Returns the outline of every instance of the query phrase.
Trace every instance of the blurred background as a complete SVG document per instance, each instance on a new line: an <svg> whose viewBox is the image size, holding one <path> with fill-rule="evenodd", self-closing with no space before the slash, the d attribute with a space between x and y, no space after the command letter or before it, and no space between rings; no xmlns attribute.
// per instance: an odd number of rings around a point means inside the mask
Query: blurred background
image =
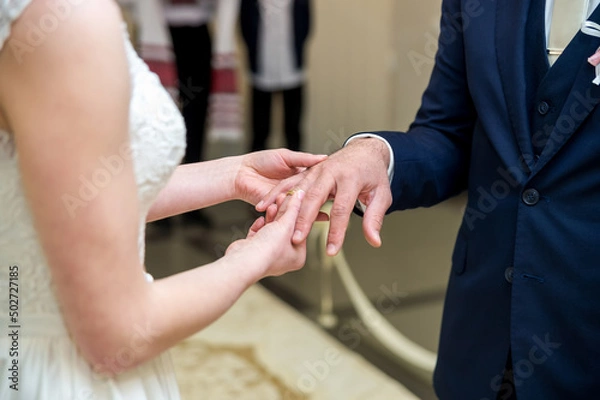
<svg viewBox="0 0 600 400"><path fill-rule="evenodd" d="M198 336L195 352L189 341L175 351L176 363L188 356L199 357L194 361L181 361L178 368L191 376L182 378L182 391L190 398L215 399L370 399L411 398L436 399L429 379L401 360L377 339L350 299L348 287L343 284L335 270L329 275L323 273L323 257L317 239L310 242L308 263L301 271L261 282L259 300L250 297L247 304L261 304L255 308L242 305L224 317L224 324ZM306 62L302 127L302 149L314 153L331 153L340 148L345 139L355 132L379 130L406 130L414 117L433 65L441 6L441 0L312 0L311 5L312 27L306 46ZM382 249L373 249L363 240L360 217L352 217L344 249L345 258L359 285L377 311L399 332L424 349L436 352L451 253L465 201L460 196L435 207L392 214L385 219ZM204 223L189 224L175 217L169 229L149 225L146 262L148 270L157 278L210 262L220 257L231 242L243 237L256 216L249 205L233 202L207 209ZM204 146L204 159L246 153L251 139L251 93L246 51L236 18L235 41L237 58L236 83L240 93L242 135L225 138L207 134ZM271 390L256 396L248 386L233 394L231 386L244 368L234 362L221 378L200 380L201 371L194 371L207 357L223 351L253 365L253 376L267 376ZM312 339L315 345L322 340L357 361L354 371L332 367L333 363L323 364L324 356L310 359ZM297 335L303 328L292 328L296 322L311 327L292 345L304 348L305 359L274 361L286 348L266 350L261 340L277 341ZM273 96L272 130L267 148L286 147L281 96ZM353 387L353 382L377 376L377 388L366 392ZM283 332L276 338L273 332L255 335L256 321ZM254 347L252 362L238 349ZM209 390L210 382L219 382L230 389ZM258 316L265 312L280 320L273 322ZM284 314L294 315L295 320L287 325ZM346 382L334 388L332 382ZM214 35L215 26L208 27Z"/></svg>

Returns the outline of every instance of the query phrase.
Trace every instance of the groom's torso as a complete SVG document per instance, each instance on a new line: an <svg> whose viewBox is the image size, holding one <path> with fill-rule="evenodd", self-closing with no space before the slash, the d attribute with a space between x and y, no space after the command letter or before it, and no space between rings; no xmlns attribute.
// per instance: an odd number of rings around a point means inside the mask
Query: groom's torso
<svg viewBox="0 0 600 400"><path fill-rule="evenodd" d="M493 0L462 0L460 13L445 17L447 22L453 19L463 35L440 37L440 50L453 49L452 40L463 40L466 79L477 117L472 140L468 203L453 257L453 268L448 289L435 385L441 399L492 398L501 387L502 370L511 347L518 396L527 399L586 399L600 391L600 288L600 155L600 88L594 84L595 70L586 60L600 47L600 38L578 32L551 69L545 58L544 25L532 23L532 0L497 1ZM591 14L590 19L600 23L600 9Z"/></svg>

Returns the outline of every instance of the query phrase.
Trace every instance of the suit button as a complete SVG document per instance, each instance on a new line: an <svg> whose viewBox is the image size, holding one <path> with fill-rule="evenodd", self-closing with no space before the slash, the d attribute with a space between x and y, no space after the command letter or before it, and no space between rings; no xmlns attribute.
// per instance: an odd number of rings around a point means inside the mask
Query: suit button
<svg viewBox="0 0 600 400"><path fill-rule="evenodd" d="M547 102L543 101L542 101L538 104L538 108L537 109L539 114L541 115L545 115L549 112L550 108L549 104Z"/></svg>
<svg viewBox="0 0 600 400"><path fill-rule="evenodd" d="M524 191L522 195L522 199L525 204L529 206L533 206L537 204L538 203L540 199L540 195L538 191L534 189L528 189Z"/></svg>
<svg viewBox="0 0 600 400"><path fill-rule="evenodd" d="M505 271L505 278L508 283L512 283L513 282L514 272L514 268L512 267L508 267Z"/></svg>

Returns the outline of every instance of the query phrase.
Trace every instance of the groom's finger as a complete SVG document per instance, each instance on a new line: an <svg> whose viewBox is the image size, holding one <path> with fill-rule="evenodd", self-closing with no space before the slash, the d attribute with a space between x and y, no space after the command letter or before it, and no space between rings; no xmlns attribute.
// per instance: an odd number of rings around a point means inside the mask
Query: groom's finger
<svg viewBox="0 0 600 400"><path fill-rule="evenodd" d="M389 187L381 186L376 190L373 198L366 208L363 219L363 232L366 239L369 244L374 247L380 247L382 243L380 235L386 213L392 203L392 197Z"/></svg>
<svg viewBox="0 0 600 400"><path fill-rule="evenodd" d="M270 190L256 206L255 209L259 212L264 212L272 203L278 202L279 196L286 193L286 192L295 187L297 187L297 183L298 183L303 179L302 173L288 178L282 181Z"/></svg>

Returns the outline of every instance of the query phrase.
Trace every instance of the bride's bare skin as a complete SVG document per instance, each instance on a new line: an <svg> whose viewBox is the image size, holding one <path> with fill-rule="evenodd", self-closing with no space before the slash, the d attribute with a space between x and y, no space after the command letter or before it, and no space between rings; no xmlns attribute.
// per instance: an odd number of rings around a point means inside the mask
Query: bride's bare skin
<svg viewBox="0 0 600 400"><path fill-rule="evenodd" d="M3 112L0 108L0 129L1 131L5 131L9 130L9 128L3 115Z"/></svg>
<svg viewBox="0 0 600 400"><path fill-rule="evenodd" d="M291 240L302 195L288 196L278 212L271 210L268 224L258 221L248 238L236 243L223 258L213 263L148 284L143 273L144 267L138 255L138 222L140 213L132 161L127 161L122 172L74 217L69 214L62 200L62 194L77 192L79 177L92 171L99 157L115 154L128 139L129 106L131 86L123 40L120 13L113 1L84 1L44 39L43 43L18 58L11 50L11 41L27 42L28 24L39 20L47 11L46 2L34 0L13 26L11 37L0 54L0 128L9 126L16 143L23 186L32 212L36 229L50 268L54 286L66 324L74 341L89 363L106 373L120 373L103 365L104 358L115 354L137 334L136 327L147 327L153 334L150 344L137 350L127 369L138 365L206 326L222 315L251 284L268 275L278 275L301 267L305 260L304 244L294 245ZM280 181L321 161L324 157L284 151L273 151L179 167L151 209L149 219L157 219L232 199L242 199L255 204Z"/></svg>

